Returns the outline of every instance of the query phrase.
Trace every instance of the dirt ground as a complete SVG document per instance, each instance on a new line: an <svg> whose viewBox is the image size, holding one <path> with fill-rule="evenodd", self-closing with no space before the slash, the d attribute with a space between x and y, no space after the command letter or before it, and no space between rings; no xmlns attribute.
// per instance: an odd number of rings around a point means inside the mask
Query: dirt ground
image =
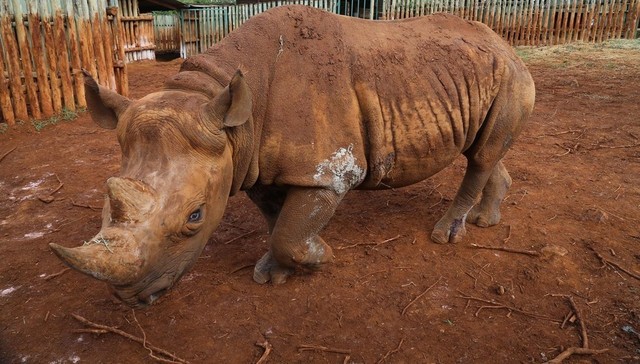
<svg viewBox="0 0 640 364"><path fill-rule="evenodd" d="M36 132L30 123L0 133L0 156L15 148L0 161L0 363L131 363L156 362L142 345L114 334L77 333L85 327L72 314L142 337L192 363L255 363L265 351L255 343L266 340L273 346L268 363L536 363L548 361L570 346L581 346L580 321L573 316L567 295L572 297L586 326L590 349L609 349L600 355L572 356L567 363L640 363L640 41L610 43L605 46L584 45L517 50L529 66L537 85L537 103L531 122L505 160L514 182L504 204L501 224L490 228L469 227L465 242L455 245L436 245L429 240L430 231L450 203L463 174L464 159L429 180L407 188L375 192L350 192L322 236L335 248L336 262L314 274L295 276L282 286L258 285L252 281L252 265L266 250L266 223L244 194L231 199L224 219L192 271L152 307L135 312L111 298L104 284L65 268L46 246L52 242L74 247L98 232L105 180L119 171L119 149L113 132L97 128L85 112L72 122L59 123ZM148 62L129 65L132 97L139 97L158 88L166 77L178 71L180 60L162 63ZM482 249L471 244L526 250L538 255Z"/></svg>

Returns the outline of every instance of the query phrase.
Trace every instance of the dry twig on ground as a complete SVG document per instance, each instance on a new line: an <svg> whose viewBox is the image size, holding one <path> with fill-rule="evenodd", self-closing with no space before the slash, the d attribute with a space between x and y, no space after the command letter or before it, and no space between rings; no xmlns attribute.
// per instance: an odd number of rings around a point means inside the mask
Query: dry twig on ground
<svg viewBox="0 0 640 364"><path fill-rule="evenodd" d="M51 274L44 277L42 278L47 281L60 276L70 270L71 269L67 267L56 273Z"/></svg>
<svg viewBox="0 0 640 364"><path fill-rule="evenodd" d="M170 359L170 360L151 355L154 359L170 363L179 363L184 364L189 362L176 356L166 350L157 347L146 342L146 333L144 338L137 337L128 333L110 326L98 324L88 320L80 315L72 314L73 317L84 324L95 329L91 333L100 334L106 332L110 332L116 334L143 345L143 347L151 351L162 355Z"/></svg>
<svg viewBox="0 0 640 364"><path fill-rule="evenodd" d="M589 247L590 250L592 250L602 263L604 267L608 266L619 269L620 270L632 277L636 279L640 280L640 275L637 274L619 265L619 264L609 260L605 258L592 247Z"/></svg>
<svg viewBox="0 0 640 364"><path fill-rule="evenodd" d="M431 285L425 290L411 301L404 307L401 313L401 315L404 315L409 307L413 304L423 296L437 284L442 278L442 276L440 276L436 282Z"/></svg>
<svg viewBox="0 0 640 364"><path fill-rule="evenodd" d="M580 332L582 340L582 347L570 347L563 351L553 359L544 364L559 364L564 360L575 354L584 355L594 355L606 352L609 349L590 349L589 346L588 336L586 327L586 323L572 296L570 295L560 295L552 294L553 297L565 297L569 302L573 311L573 313L578 321L580 326Z"/></svg>
<svg viewBox="0 0 640 364"><path fill-rule="evenodd" d="M474 315L477 317L479 313L482 309L505 309L522 314L526 316L547 320L560 323L561 321L553 318L538 314L530 312L525 311L512 306L507 305L494 300L489 300L470 296L462 292L458 291L461 295L456 297L464 299L487 303L492 306L482 306L478 309Z"/></svg>
<svg viewBox="0 0 640 364"><path fill-rule="evenodd" d="M343 349L331 348L322 346L312 345L308 345L304 344L298 346L297 349L299 352L306 351L321 351L342 354L349 355L351 354L351 350Z"/></svg>
<svg viewBox="0 0 640 364"><path fill-rule="evenodd" d="M18 146L14 147L8 151L6 152L1 156L0 157L0 162L8 155L12 152L17 148L17 147Z"/></svg>
<svg viewBox="0 0 640 364"><path fill-rule="evenodd" d="M377 364L381 364L386 361L387 358L391 355L398 352L403 344L404 338L402 338L399 342L396 348L387 352L377 363Z"/></svg>
<svg viewBox="0 0 640 364"><path fill-rule="evenodd" d="M527 250L523 250L519 249L503 247L489 246L481 245L472 243L469 247L480 249L495 250L507 252L527 255L536 257L540 256L540 253L536 251Z"/></svg>
<svg viewBox="0 0 640 364"><path fill-rule="evenodd" d="M103 207L93 206L89 205L91 204L86 204L76 203L75 201L71 200L73 206L79 207L86 208L93 210L101 210L102 208Z"/></svg>
<svg viewBox="0 0 640 364"><path fill-rule="evenodd" d="M223 243L224 244L226 245L231 243L235 241L250 235L256 232L257 230L257 228L246 233L231 239Z"/></svg>
<svg viewBox="0 0 640 364"><path fill-rule="evenodd" d="M261 342L257 342L254 344L261 347L265 350L264 351L262 355L256 363L257 364L263 364L267 362L268 357L270 354L273 348L272 344L271 344L265 339Z"/></svg>
<svg viewBox="0 0 640 364"><path fill-rule="evenodd" d="M372 242L356 243L351 245L345 246L336 247L335 249L338 250L342 250L359 246L378 246L398 239L402 236L400 235L396 235L398 236L384 240L380 242Z"/></svg>
<svg viewBox="0 0 640 364"><path fill-rule="evenodd" d="M57 175L58 174L54 174L54 175L57 180L59 184L54 190L50 192L46 195L42 195L38 196L38 199L43 202L48 204L49 203L53 202L55 199L55 197L53 197L53 193L54 194L60 190L64 185L60 179Z"/></svg>

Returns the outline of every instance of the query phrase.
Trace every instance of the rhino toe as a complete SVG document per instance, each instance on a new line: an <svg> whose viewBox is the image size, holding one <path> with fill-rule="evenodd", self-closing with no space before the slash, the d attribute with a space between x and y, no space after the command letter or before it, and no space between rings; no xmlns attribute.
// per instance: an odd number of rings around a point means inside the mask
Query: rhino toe
<svg viewBox="0 0 640 364"><path fill-rule="evenodd" d="M460 242L466 233L465 222L465 217L460 218L449 221L443 217L436 225L431 235L432 241L439 244L456 243Z"/></svg>
<svg viewBox="0 0 640 364"><path fill-rule="evenodd" d="M488 227L493 226L499 223L501 217L499 209L493 210L484 208L484 210L481 205L476 205L469 213L466 220L469 224L470 223L474 224L479 227Z"/></svg>
<svg viewBox="0 0 640 364"><path fill-rule="evenodd" d="M253 276L254 281L259 284L264 284L270 281L276 285L285 283L288 277L294 273L293 269L279 265L272 255L270 251L269 251L256 263Z"/></svg>

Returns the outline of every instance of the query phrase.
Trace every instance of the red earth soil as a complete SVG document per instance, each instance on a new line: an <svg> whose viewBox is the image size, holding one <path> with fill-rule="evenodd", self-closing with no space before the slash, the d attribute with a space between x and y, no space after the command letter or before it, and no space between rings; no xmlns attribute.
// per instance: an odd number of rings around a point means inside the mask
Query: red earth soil
<svg viewBox="0 0 640 364"><path fill-rule="evenodd" d="M322 235L335 249L336 262L313 274L299 274L280 287L253 283L251 266L266 250L266 223L244 193L231 199L224 218L193 270L153 306L135 312L111 298L104 284L64 267L47 246L52 242L74 247L98 233L106 178L118 174L120 155L114 133L94 126L87 113L36 132L30 122L2 132L0 142L0 174L0 363L132 363L155 362L143 345L111 333L77 333L86 327L71 314L127 332L192 363L254 363L265 351L255 343L267 340L273 347L267 359L269 363L539 363L553 358L570 346L582 346L580 325L565 294L571 296L585 326L591 349L609 349L600 355L572 356L567 363L640 362L640 47L637 41L625 50L622 43L518 50L530 68L537 85L537 104L530 123L504 161L515 181L503 205L501 224L490 228L469 227L466 239L458 245L436 245L429 240L431 229L447 208L460 182L465 163L463 158L431 179L408 188L374 192L350 192ZM131 96L140 97L159 88L165 78L178 70L181 61L129 64ZM473 244L530 251L532 255L479 248Z"/></svg>

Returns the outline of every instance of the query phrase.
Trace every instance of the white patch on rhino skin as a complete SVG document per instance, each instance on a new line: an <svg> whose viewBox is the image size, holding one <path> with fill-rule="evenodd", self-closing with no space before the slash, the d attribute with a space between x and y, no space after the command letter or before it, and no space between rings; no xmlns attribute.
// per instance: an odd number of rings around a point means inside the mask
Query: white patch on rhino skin
<svg viewBox="0 0 640 364"><path fill-rule="evenodd" d="M325 254L324 248L321 244L317 244L312 237L305 242L308 248L307 256L311 257L315 257L316 259L315 263L317 264L320 263L322 257L324 257L324 252Z"/></svg>
<svg viewBox="0 0 640 364"><path fill-rule="evenodd" d="M328 159L318 164L314 177L314 181L322 183L328 178L330 182L329 186L336 192L340 194L344 193L358 184L365 178L364 170L356 164L357 160L353 154L353 143L346 148L340 148Z"/></svg>

